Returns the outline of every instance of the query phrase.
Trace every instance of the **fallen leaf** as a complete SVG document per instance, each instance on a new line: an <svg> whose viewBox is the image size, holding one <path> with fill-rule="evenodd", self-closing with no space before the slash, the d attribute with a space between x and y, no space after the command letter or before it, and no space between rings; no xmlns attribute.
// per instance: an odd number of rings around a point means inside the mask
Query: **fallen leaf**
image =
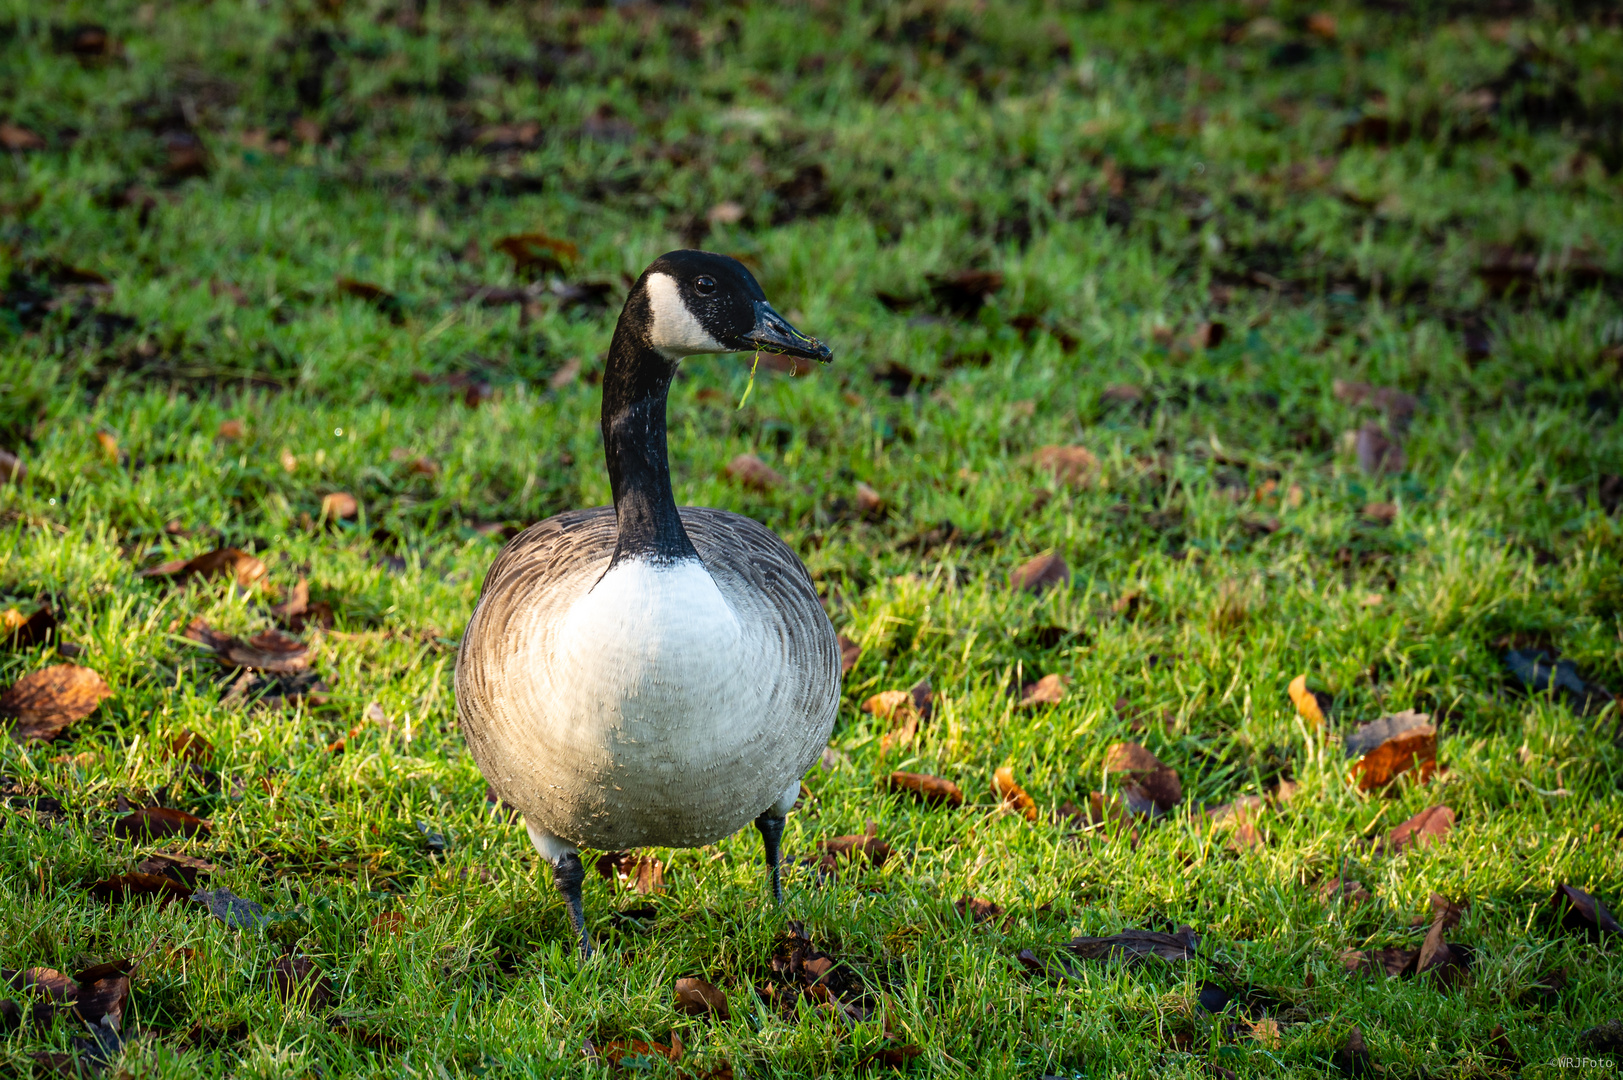
<svg viewBox="0 0 1623 1080"><path fill-rule="evenodd" d="M1402 473L1407 465L1401 440L1397 435L1385 433L1377 423L1371 422L1363 425L1358 431L1355 445L1358 462L1363 472L1370 475L1397 474Z"/></svg>
<svg viewBox="0 0 1623 1080"><path fill-rule="evenodd" d="M1270 1049L1278 1049L1282 1042L1281 1028L1278 1021L1268 1017L1264 1017L1255 1021L1247 1020L1243 1021L1247 1026L1253 1039L1261 1045Z"/></svg>
<svg viewBox="0 0 1623 1080"><path fill-rule="evenodd" d="M1469 968L1471 960L1470 953L1458 946L1446 943L1443 936L1447 928L1446 919L1439 918L1432 923L1416 961L1416 973L1422 975L1429 975L1443 985L1449 987L1457 986L1464 978Z"/></svg>
<svg viewBox="0 0 1623 1080"><path fill-rule="evenodd" d="M885 1046L866 1055L859 1063L859 1067L882 1066L899 1070L907 1068L909 1062L923 1053L923 1049L911 1043L899 1046Z"/></svg>
<svg viewBox="0 0 1623 1080"><path fill-rule="evenodd" d="M1039 595L1052 586L1069 585L1071 578L1070 571L1063 558L1057 552L1037 556L1018 567L1011 573L1010 584L1014 589Z"/></svg>
<svg viewBox="0 0 1623 1080"><path fill-rule="evenodd" d="M1093 453L1084 447L1075 445L1049 445L1038 449L1033 456L1034 463L1040 468L1052 473L1057 483L1076 488L1088 488L1098 477L1099 461Z"/></svg>
<svg viewBox="0 0 1623 1080"><path fill-rule="evenodd" d="M1420 849L1445 838L1455 820L1455 814L1449 807L1440 805L1429 807L1392 829L1388 836L1387 846L1396 852L1411 846Z"/></svg>
<svg viewBox="0 0 1623 1080"><path fill-rule="evenodd" d="M1489 1034L1487 1056L1512 1070L1519 1070L1523 1062L1514 1049L1502 1024L1496 1024Z"/></svg>
<svg viewBox="0 0 1623 1080"><path fill-rule="evenodd" d="M1345 1075L1356 1080L1367 1080L1375 1076L1375 1065L1360 1029L1355 1026L1351 1030L1346 1040L1335 1056L1336 1067Z"/></svg>
<svg viewBox="0 0 1623 1080"><path fill-rule="evenodd" d="M283 674L303 673L309 666L309 646L276 630L263 631L246 641L220 633L199 618L189 623L184 636L188 639L212 648L222 666Z"/></svg>
<svg viewBox="0 0 1623 1080"><path fill-rule="evenodd" d="M1344 381L1336 378L1333 383L1333 393L1336 398L1346 404L1354 406L1367 405L1375 407L1386 413L1400 430L1406 427L1418 410L1419 400L1414 396L1392 388L1373 386L1367 383Z"/></svg>
<svg viewBox="0 0 1623 1080"><path fill-rule="evenodd" d="M14 972L7 971L1 977L16 992L44 995L57 1004L75 1001L79 993L79 987L76 981L61 971L44 967L33 967Z"/></svg>
<svg viewBox="0 0 1623 1080"><path fill-rule="evenodd" d="M676 979L674 991L676 1011L693 1015L707 1014L724 1022L731 1017L725 992L704 980L695 976Z"/></svg>
<svg viewBox="0 0 1623 1080"><path fill-rule="evenodd" d="M283 602L270 608L271 614L288 630L298 633L310 625L330 630L334 626L335 618L331 606L325 601L310 602L308 580L301 577Z"/></svg>
<svg viewBox="0 0 1623 1080"><path fill-rule="evenodd" d="M954 903L954 907L960 916L966 916L977 923L997 918L1003 914L1004 910L1001 906L993 902L966 894Z"/></svg>
<svg viewBox="0 0 1623 1080"><path fill-rule="evenodd" d="M1122 778L1122 791L1128 806L1134 813L1147 816L1157 816L1174 808L1182 802L1181 781L1176 770L1162 763L1140 744L1123 742L1112 745L1106 753L1105 770Z"/></svg>
<svg viewBox="0 0 1623 1080"><path fill-rule="evenodd" d="M201 879L215 873L218 868L207 861L176 852L161 851L153 853L141 861L137 867L138 873L149 875L161 875L187 886L180 898L189 898Z"/></svg>
<svg viewBox="0 0 1623 1080"><path fill-rule="evenodd" d="M739 454L731 460L725 468L726 475L735 482L748 490L765 493L782 486L786 482L784 477L754 454Z"/></svg>
<svg viewBox="0 0 1623 1080"><path fill-rule="evenodd" d="M329 1006L335 1000L331 984L317 964L307 956L289 953L280 957L273 963L269 973L271 988L282 1001L293 1003L307 1003L311 1009L320 1009Z"/></svg>
<svg viewBox="0 0 1623 1080"><path fill-rule="evenodd" d="M1554 659L1544 650L1510 650L1503 656L1503 661L1522 692L1536 694L1557 691L1575 711L1582 715L1598 712L1613 700L1613 696L1604 687L1584 681L1571 659Z"/></svg>
<svg viewBox="0 0 1623 1080"><path fill-rule="evenodd" d="M79 987L75 1011L82 1021L92 1026L106 1027L116 1031L120 1028L130 993L130 974L134 968L134 962L128 958L97 965L78 973L76 977Z"/></svg>
<svg viewBox="0 0 1623 1080"><path fill-rule="evenodd" d="M1024 686L1019 705L1030 708L1057 704L1064 700L1068 679L1062 674L1052 673Z"/></svg>
<svg viewBox="0 0 1623 1080"><path fill-rule="evenodd" d="M140 871L130 874L118 875L95 883L89 887L90 896L98 900L110 903L121 903L139 899L156 899L162 904L188 899L193 891L165 874Z"/></svg>
<svg viewBox="0 0 1623 1080"><path fill-rule="evenodd" d="M1350 973L1368 972L1373 973L1378 972L1392 978L1397 978L1412 971L1419 952L1412 949L1391 948L1374 950L1347 950L1341 957L1344 968Z"/></svg>
<svg viewBox="0 0 1623 1080"><path fill-rule="evenodd" d="M1299 715L1315 730L1323 728L1325 718L1316 695L1306 689L1306 673L1294 678L1289 685L1288 691Z"/></svg>
<svg viewBox="0 0 1623 1080"><path fill-rule="evenodd" d="M46 140L32 130L10 122L0 122L0 148L13 152L26 152L46 149Z"/></svg>
<svg viewBox="0 0 1623 1080"><path fill-rule="evenodd" d="M221 576L234 576L238 585L245 588L266 574L267 568L261 560L237 548L227 547L216 549L190 559L172 560L140 572L137 576L143 578L167 578L181 583L196 578L206 579Z"/></svg>
<svg viewBox="0 0 1623 1080"><path fill-rule="evenodd" d="M1430 896L1431 919L1433 923L1442 923L1445 929L1452 929L1458 925L1462 916L1464 907L1449 900L1441 894L1434 892Z"/></svg>
<svg viewBox="0 0 1623 1080"><path fill-rule="evenodd" d="M714 205L706 212L706 220L712 225L732 225L742 221L745 215L745 209L740 203L728 200Z"/></svg>
<svg viewBox="0 0 1623 1080"><path fill-rule="evenodd" d="M888 789L894 793L908 793L927 804L957 807L963 805L964 797L959 787L953 782L944 778L925 774L897 771L890 774L886 782Z"/></svg>
<svg viewBox="0 0 1623 1080"><path fill-rule="evenodd" d="M674 1062L682 1056L683 1050L680 1040L673 1031L670 1045L639 1040L617 1040L606 1043L600 1050L601 1057L613 1070L634 1072L641 1074L650 1070L656 1060L661 1059Z"/></svg>
<svg viewBox="0 0 1623 1080"><path fill-rule="evenodd" d="M842 676L852 670L858 661L863 650L858 643L843 635L838 635L838 642L841 658L841 672Z"/></svg>
<svg viewBox="0 0 1623 1080"><path fill-rule="evenodd" d="M1325 903L1339 902L1350 905L1355 905L1371 901L1373 897L1370 893L1360 882L1336 878L1324 883L1318 890L1319 899Z"/></svg>
<svg viewBox="0 0 1623 1080"><path fill-rule="evenodd" d="M576 381L580 375L582 368L581 359L577 356L568 359L548 377L548 385L551 390L558 391Z"/></svg>
<svg viewBox="0 0 1623 1080"><path fill-rule="evenodd" d="M866 516L874 517L882 514L886 506L884 499L877 490L865 483L859 481L855 488L855 500L858 510Z"/></svg>
<svg viewBox="0 0 1623 1080"><path fill-rule="evenodd" d="M606 853L598 858L595 863L598 873L606 880L617 883L639 894L652 895L664 892L663 862L651 856L622 851Z"/></svg>
<svg viewBox="0 0 1623 1080"><path fill-rule="evenodd" d="M0 614L0 634L4 634L3 647L9 650L16 651L35 647L44 644L53 636L59 636L59 625L53 609L47 603L25 617L16 608L11 608Z"/></svg>
<svg viewBox="0 0 1623 1080"><path fill-rule="evenodd" d="M956 273L926 276L931 294L937 304L948 311L963 318L973 317L983 307L987 305L1004 284L1004 275L995 271L969 270Z"/></svg>
<svg viewBox="0 0 1623 1080"><path fill-rule="evenodd" d="M120 450L116 436L110 430L101 429L95 432L94 436L102 451L104 456L110 463L117 464L121 457Z"/></svg>
<svg viewBox="0 0 1623 1080"><path fill-rule="evenodd" d="M209 822L184 811L165 807L148 807L135 810L114 823L112 832L115 837L145 839L173 836L192 837L200 834L206 834L212 829Z"/></svg>
<svg viewBox="0 0 1623 1080"><path fill-rule="evenodd" d="M257 930L269 921L262 905L256 902L238 897L227 887L218 887L211 890L198 890L189 897L192 902L203 904L211 916L234 929Z"/></svg>
<svg viewBox="0 0 1623 1080"><path fill-rule="evenodd" d="M354 496L346 492L338 491L324 495L321 505L321 517L330 520L342 520L356 517L360 506Z"/></svg>
<svg viewBox="0 0 1623 1080"><path fill-rule="evenodd" d="M492 244L493 248L507 255L513 260L515 272L562 273L565 268L564 261L573 261L579 257L579 250L575 244L549 236L541 231L505 236Z"/></svg>
<svg viewBox="0 0 1623 1080"><path fill-rule="evenodd" d="M170 756L186 762L198 764L206 762L215 755L214 747L205 738L190 730L182 729L169 738L167 749Z"/></svg>
<svg viewBox="0 0 1623 1080"><path fill-rule="evenodd" d="M27 470L25 466L17 455L8 450L0 449L0 483L7 483L20 482L26 475Z"/></svg>
<svg viewBox="0 0 1623 1080"><path fill-rule="evenodd" d="M11 738L21 743L44 742L56 738L69 726L91 715L113 693L99 674L92 669L71 664L61 664L42 669L24 677L0 694L0 717L16 720L10 731Z"/></svg>
<svg viewBox="0 0 1623 1080"><path fill-rule="evenodd" d="M1004 806L1018 813L1029 821L1036 821L1038 814L1036 803L1017 781L1011 766L1002 766L995 771L993 789Z"/></svg>
<svg viewBox="0 0 1623 1080"><path fill-rule="evenodd" d="M240 419L232 418L221 422L216 432L216 440L223 442L234 442L242 439L245 434L245 425Z"/></svg>
<svg viewBox="0 0 1623 1080"><path fill-rule="evenodd" d="M1028 974L1058 982L1078 978L1079 974L1062 954L1055 953L1047 963L1028 948L1018 952L1016 959Z"/></svg>
<svg viewBox="0 0 1623 1080"><path fill-rule="evenodd" d="M1106 402L1120 405L1137 403L1144 398L1144 391L1139 387L1127 384L1117 384L1106 387L1101 393L1101 399Z"/></svg>
<svg viewBox="0 0 1623 1080"><path fill-rule="evenodd" d="M1578 1036L1578 1045L1583 1049L1598 1053L1623 1054L1623 1019L1614 1018L1584 1030Z"/></svg>
<svg viewBox="0 0 1623 1080"><path fill-rule="evenodd" d="M1390 526L1396 519L1398 512L1397 506L1389 502L1372 502L1365 505L1362 510L1362 517L1368 522L1383 526Z"/></svg>
<svg viewBox="0 0 1623 1080"><path fill-rule="evenodd" d="M870 822L864 834L846 835L818 841L817 846L823 857L824 866L834 870L838 858L853 858L859 855L865 855L873 867L882 867L889 857L892 851L889 845L877 836L877 826Z"/></svg>
<svg viewBox="0 0 1623 1080"><path fill-rule="evenodd" d="M1602 934L1623 934L1623 928L1608 908L1597 898L1574 886L1563 884L1558 886L1551 901L1559 917L1562 928L1572 933L1581 933L1598 940Z"/></svg>
<svg viewBox="0 0 1623 1080"><path fill-rule="evenodd" d="M1328 41L1334 41L1338 35L1338 24L1335 15L1321 11L1312 13L1307 17L1306 28L1309 32Z"/></svg>
<svg viewBox="0 0 1623 1080"><path fill-rule="evenodd" d="M1344 747L1348 757L1354 759L1350 774L1361 790L1367 791L1384 786L1403 773L1417 768L1420 782L1425 783L1436 769L1437 730L1429 722L1429 714L1406 710L1363 725L1346 738Z"/></svg>
<svg viewBox="0 0 1623 1080"><path fill-rule="evenodd" d="M1103 960L1122 959L1133 965L1153 956L1170 962L1191 960L1197 950L1199 939L1189 926L1179 927L1175 934L1133 929L1129 929L1107 937L1080 936L1067 943L1066 948L1085 960Z"/></svg>

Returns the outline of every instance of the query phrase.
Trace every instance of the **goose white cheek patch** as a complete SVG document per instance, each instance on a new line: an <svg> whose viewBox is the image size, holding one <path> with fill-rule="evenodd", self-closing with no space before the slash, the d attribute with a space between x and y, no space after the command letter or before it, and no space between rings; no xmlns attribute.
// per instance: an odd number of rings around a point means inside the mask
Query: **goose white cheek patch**
<svg viewBox="0 0 1623 1080"><path fill-rule="evenodd" d="M676 359L690 355L733 351L712 337L688 308L674 279L664 273L654 273L647 278L645 286L649 300L651 317L650 344L669 359Z"/></svg>

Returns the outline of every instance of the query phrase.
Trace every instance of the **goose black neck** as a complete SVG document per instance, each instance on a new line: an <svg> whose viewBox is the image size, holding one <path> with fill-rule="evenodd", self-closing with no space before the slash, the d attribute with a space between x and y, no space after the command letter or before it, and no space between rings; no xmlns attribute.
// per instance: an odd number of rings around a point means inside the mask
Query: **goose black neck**
<svg viewBox="0 0 1623 1080"><path fill-rule="evenodd" d="M601 426L617 521L617 546L610 566L624 559L639 558L668 562L697 558L697 553L683 527L671 486L667 453L667 395L675 370L674 363L645 343L622 319L611 344L604 375Z"/></svg>

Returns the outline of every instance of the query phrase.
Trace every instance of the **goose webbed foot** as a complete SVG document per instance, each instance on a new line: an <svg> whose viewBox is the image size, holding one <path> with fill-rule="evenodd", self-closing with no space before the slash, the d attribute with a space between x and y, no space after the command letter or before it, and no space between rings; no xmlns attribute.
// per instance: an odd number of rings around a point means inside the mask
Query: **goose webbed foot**
<svg viewBox="0 0 1623 1080"><path fill-rule="evenodd" d="M763 837L765 860L768 870L774 902L781 906L783 899L781 881L780 858L781 840L786 820L785 815L773 807L761 814L754 822Z"/></svg>
<svg viewBox="0 0 1623 1080"><path fill-rule="evenodd" d="M553 864L553 878L556 886L565 899L571 921L577 935L582 960L590 959L593 950L585 924L582 891L585 875L584 867L578 852L570 851L559 857Z"/></svg>

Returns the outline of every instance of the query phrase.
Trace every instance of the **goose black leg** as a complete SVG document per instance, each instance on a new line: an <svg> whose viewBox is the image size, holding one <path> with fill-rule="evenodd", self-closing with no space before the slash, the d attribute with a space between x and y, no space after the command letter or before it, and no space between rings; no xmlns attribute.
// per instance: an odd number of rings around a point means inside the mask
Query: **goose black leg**
<svg viewBox="0 0 1623 1080"><path fill-rule="evenodd" d="M780 869L780 852L781 840L785 825L785 816L770 808L754 821L763 838L766 864L768 868L773 897L776 904L781 905L783 900Z"/></svg>
<svg viewBox="0 0 1623 1080"><path fill-rule="evenodd" d="M582 892L585 875L583 864L577 852L570 851L563 854L553 865L553 874L555 885L564 896L573 926L578 935L582 960L589 959L592 953L592 947L585 925Z"/></svg>

